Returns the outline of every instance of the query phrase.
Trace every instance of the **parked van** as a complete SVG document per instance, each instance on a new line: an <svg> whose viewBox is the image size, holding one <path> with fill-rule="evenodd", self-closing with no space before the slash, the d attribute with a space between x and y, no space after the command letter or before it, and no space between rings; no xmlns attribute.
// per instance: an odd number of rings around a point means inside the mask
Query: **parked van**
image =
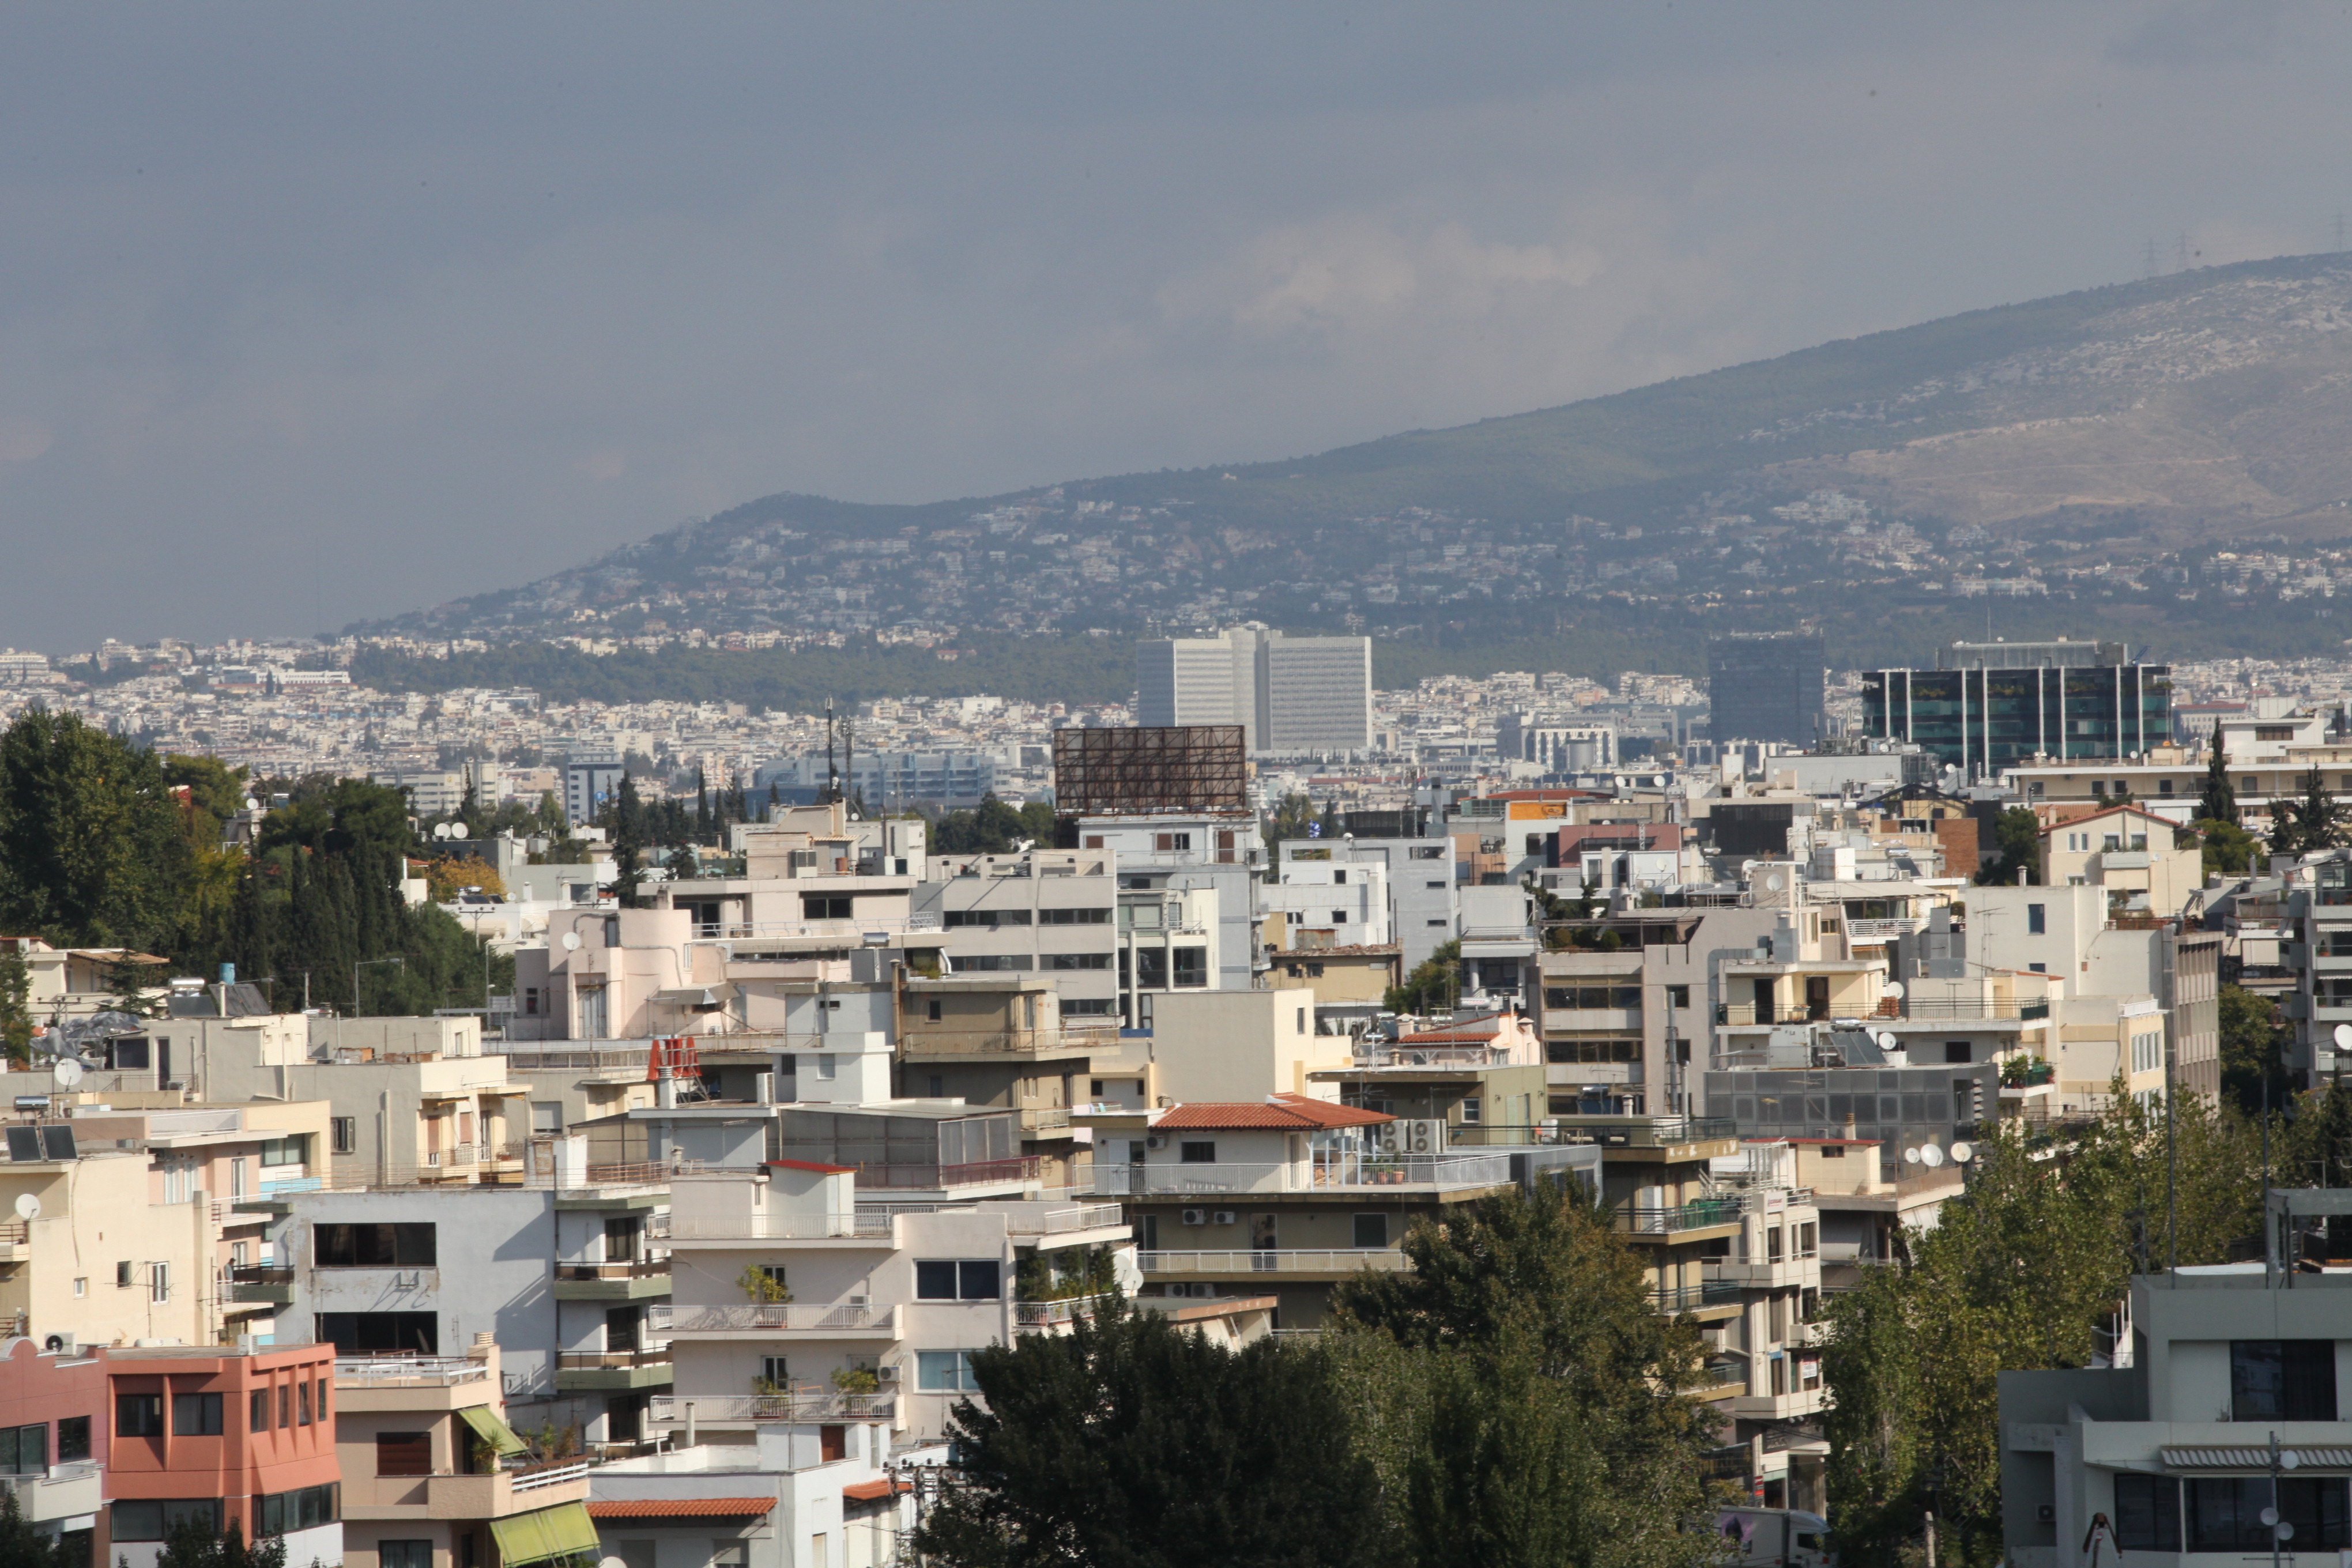
<svg viewBox="0 0 2352 1568"><path fill-rule="evenodd" d="M1725 1562L1733 1568L1835 1568L1836 1561L1826 1520L1808 1511L1744 1507L1723 1508L1717 1515L1717 1528L1729 1548Z"/></svg>

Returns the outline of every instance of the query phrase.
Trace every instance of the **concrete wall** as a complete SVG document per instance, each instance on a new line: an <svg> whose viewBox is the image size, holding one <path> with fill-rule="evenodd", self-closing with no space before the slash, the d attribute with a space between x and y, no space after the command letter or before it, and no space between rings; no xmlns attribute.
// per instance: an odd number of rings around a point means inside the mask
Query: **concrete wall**
<svg viewBox="0 0 2352 1568"><path fill-rule="evenodd" d="M1317 1098L1331 1098L1328 1089L1309 1086L1306 1074L1325 1068L1345 1068L1350 1060L1345 1037L1315 1035L1315 994L1310 987L1287 986L1266 990L1160 994L1157 998L1151 1055L1158 1070L1159 1094L1170 1102L1258 1100L1276 1092L1313 1093Z"/></svg>

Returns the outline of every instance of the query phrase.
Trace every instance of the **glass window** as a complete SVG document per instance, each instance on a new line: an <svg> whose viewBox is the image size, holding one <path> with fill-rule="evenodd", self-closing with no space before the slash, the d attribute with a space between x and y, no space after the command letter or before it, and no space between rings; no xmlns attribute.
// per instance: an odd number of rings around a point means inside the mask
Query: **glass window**
<svg viewBox="0 0 2352 1568"><path fill-rule="evenodd" d="M972 1375L970 1351L919 1351L917 1354L919 1391L961 1393L978 1392L978 1386Z"/></svg>
<svg viewBox="0 0 2352 1568"><path fill-rule="evenodd" d="M429 1540L386 1540L378 1542L379 1568L433 1568L433 1542Z"/></svg>
<svg viewBox="0 0 2352 1568"><path fill-rule="evenodd" d="M1360 1214L1353 1215L1353 1245L1360 1248L1385 1248L1389 1244L1389 1216L1383 1213Z"/></svg>
<svg viewBox="0 0 2352 1568"><path fill-rule="evenodd" d="M47 1426L42 1423L0 1429L0 1466L8 1474L27 1475L38 1474L47 1469Z"/></svg>
<svg viewBox="0 0 2352 1568"><path fill-rule="evenodd" d="M2321 1340L2231 1342L2232 1419L2236 1421L2277 1420L2336 1421L2336 1417L2334 1342Z"/></svg>
<svg viewBox="0 0 2352 1568"><path fill-rule="evenodd" d="M2142 1551L2171 1553L2180 1551L2179 1480L2170 1477L2120 1473L2115 1477L2115 1515L2116 1546L2121 1551Z"/></svg>
<svg viewBox="0 0 2352 1568"><path fill-rule="evenodd" d="M218 1393L182 1393L173 1396L173 1436L217 1436L223 1433L224 1396Z"/></svg>
<svg viewBox="0 0 2352 1568"><path fill-rule="evenodd" d="M437 1247L435 1223L386 1224L315 1224L313 1262L318 1267L425 1268L436 1267Z"/></svg>
<svg viewBox="0 0 2352 1568"><path fill-rule="evenodd" d="M270 1397L268 1388L254 1389L249 1394L248 1430L256 1433L268 1430L270 1426Z"/></svg>
<svg viewBox="0 0 2352 1568"><path fill-rule="evenodd" d="M2267 1552L2272 1547L2271 1530L2261 1521L2261 1510L2272 1505L2273 1483L2267 1477L2192 1478L2185 1481L2188 1551ZM2341 1478L2282 1478L2276 1484L2276 1503L2281 1518L2294 1526L2293 1547L2298 1552L2340 1551L2347 1543L2347 1481Z"/></svg>
<svg viewBox="0 0 2352 1568"><path fill-rule="evenodd" d="M91 1457L91 1418L87 1415L61 1417L58 1423L57 1460L61 1463L87 1460Z"/></svg>
<svg viewBox="0 0 2352 1568"><path fill-rule="evenodd" d="M1180 1143L1180 1162L1185 1163L1214 1163L1216 1160L1216 1143L1213 1141L1186 1141Z"/></svg>
<svg viewBox="0 0 2352 1568"><path fill-rule="evenodd" d="M215 1499L122 1500L111 1505L112 1539L117 1542L163 1541L173 1528L194 1521L216 1533L220 1528L220 1501Z"/></svg>
<svg viewBox="0 0 2352 1568"><path fill-rule="evenodd" d="M960 1299L966 1300L998 1300L1002 1297L1001 1265L997 1260L962 1261L958 1266Z"/></svg>
<svg viewBox="0 0 2352 1568"><path fill-rule="evenodd" d="M163 1396L159 1394L125 1394L117 1396L117 1435L121 1436L160 1436L163 1435Z"/></svg>
<svg viewBox="0 0 2352 1568"><path fill-rule="evenodd" d="M917 1299L920 1300L951 1300L956 1299L956 1264L952 1261L919 1260L915 1265Z"/></svg>
<svg viewBox="0 0 2352 1568"><path fill-rule="evenodd" d="M349 1117L331 1118L331 1146L334 1153L346 1154L354 1152L356 1148L356 1118Z"/></svg>

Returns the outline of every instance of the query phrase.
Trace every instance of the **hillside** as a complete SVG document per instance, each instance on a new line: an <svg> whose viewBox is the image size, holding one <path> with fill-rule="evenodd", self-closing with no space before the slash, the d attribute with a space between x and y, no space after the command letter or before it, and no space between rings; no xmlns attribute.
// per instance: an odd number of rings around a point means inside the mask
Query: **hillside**
<svg viewBox="0 0 2352 1568"><path fill-rule="evenodd" d="M2155 641L2157 653L2333 649L2334 577L2352 509L2352 257L2323 255L2210 268L1979 311L1526 415L1402 435L1285 462L1086 479L1013 495L883 508L789 494L768 497L530 584L353 630L506 642L566 633L597 639L684 631L839 635L854 649L874 634L967 644L1260 619L1297 630L1355 628L1474 666L1508 646L1574 668L1579 647L1689 668L1705 631L1820 621L1839 661L1911 657L1992 616L2019 636L2042 626Z"/></svg>

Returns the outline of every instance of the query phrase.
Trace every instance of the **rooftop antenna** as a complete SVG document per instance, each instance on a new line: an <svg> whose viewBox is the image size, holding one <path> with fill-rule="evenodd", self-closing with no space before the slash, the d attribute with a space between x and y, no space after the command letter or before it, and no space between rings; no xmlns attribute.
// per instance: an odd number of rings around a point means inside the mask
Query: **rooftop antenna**
<svg viewBox="0 0 2352 1568"><path fill-rule="evenodd" d="M2144 242L2141 276L2144 279L2156 278L2160 272L2158 244L2151 236ZM2338 227L2340 240L2341 218L2339 214Z"/></svg>

